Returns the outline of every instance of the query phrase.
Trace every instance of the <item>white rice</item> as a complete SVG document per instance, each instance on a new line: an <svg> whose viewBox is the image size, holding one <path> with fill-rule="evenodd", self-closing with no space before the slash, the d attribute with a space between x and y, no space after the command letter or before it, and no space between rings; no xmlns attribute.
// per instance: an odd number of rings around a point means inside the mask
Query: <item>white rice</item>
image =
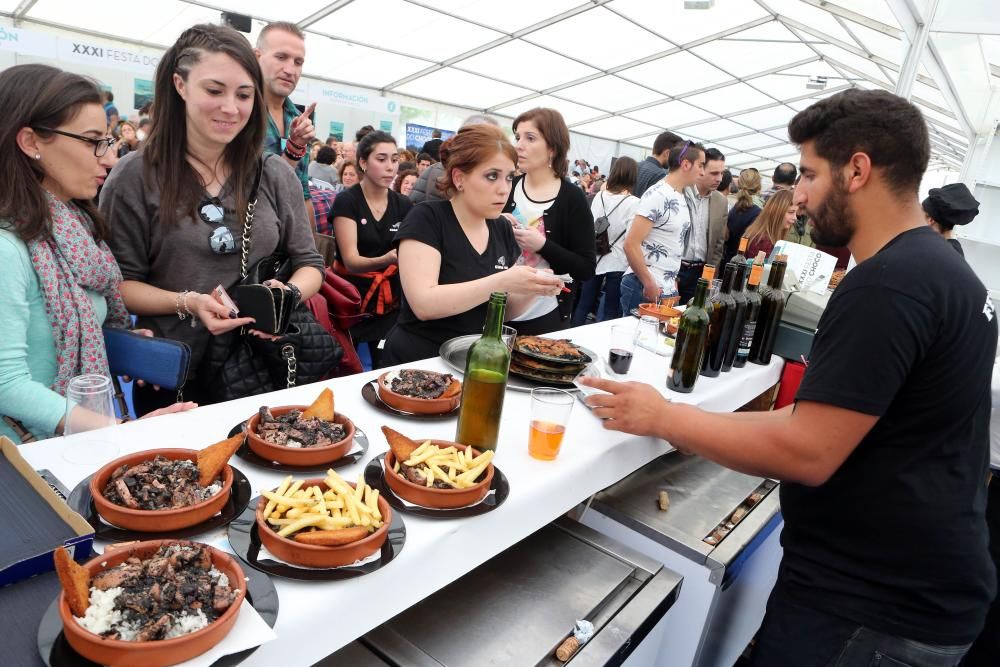
<svg viewBox="0 0 1000 667"><path fill-rule="evenodd" d="M116 599L124 591L120 586L103 591L91 587L90 594L90 604L83 618L75 617L78 623L87 630L96 634L102 634L110 631L122 621L122 613L114 608Z"/></svg>
<svg viewBox="0 0 1000 667"><path fill-rule="evenodd" d="M190 614L182 616L176 619L172 626L165 635L164 639L171 639L177 637L202 629L208 625L208 620L202 609L197 609L194 614Z"/></svg>
<svg viewBox="0 0 1000 667"><path fill-rule="evenodd" d="M216 586L229 586L229 580L227 575L219 570L213 566L210 571L211 576L216 579Z"/></svg>
<svg viewBox="0 0 1000 667"><path fill-rule="evenodd" d="M203 498L207 500L208 499L221 492L223 485L221 481L217 481L203 490Z"/></svg>

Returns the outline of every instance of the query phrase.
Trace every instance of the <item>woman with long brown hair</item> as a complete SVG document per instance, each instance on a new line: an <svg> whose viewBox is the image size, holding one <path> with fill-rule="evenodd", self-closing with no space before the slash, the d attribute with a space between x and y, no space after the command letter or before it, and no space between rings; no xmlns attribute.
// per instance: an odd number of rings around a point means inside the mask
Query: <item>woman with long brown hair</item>
<svg viewBox="0 0 1000 667"><path fill-rule="evenodd" d="M505 316L514 318L539 300L560 293L563 283L552 274L515 263L519 248L509 221L501 215L511 189L516 153L500 129L489 124L466 125L438 149L444 170L438 186L447 199L428 200L412 208L395 237L404 296L398 321L388 335L383 358L388 366L436 356L441 344L452 337L482 332L488 302L493 291L503 291L509 294Z"/></svg>
<svg viewBox="0 0 1000 667"><path fill-rule="evenodd" d="M523 174L514 181L506 211L514 229L514 235L522 252L518 261L533 268L552 270L556 275L570 274L577 285L593 277L596 265L595 241L592 215L584 192L567 178L568 163L567 154L570 147L569 131L561 114L553 108L535 108L520 114L513 124L516 143L518 170ZM538 300L512 324L521 334L538 335L561 329L568 325L573 293L564 293L561 298L553 297Z"/></svg>
<svg viewBox="0 0 1000 667"><path fill-rule="evenodd" d="M283 158L261 155L266 130L260 66L245 37L231 28L204 24L187 29L161 59L157 69L155 87L155 123L143 150L127 155L112 172L101 194L101 207L114 232L110 243L123 273L122 294L130 310L139 316L139 323L160 335L190 344L193 356L184 394L203 402L208 392L198 368L212 339L254 323L251 318L239 317L211 294L218 284L231 291L241 279L241 253L244 219L258 173L260 178L250 239L249 266L277 252L290 258L294 271L287 284L270 280L271 286L288 290L292 298L301 301L315 295L322 282L323 259L316 251L302 196L301 184ZM138 413L173 399L146 387L133 394Z"/></svg>
<svg viewBox="0 0 1000 667"><path fill-rule="evenodd" d="M73 376L90 373L110 375L101 326L125 328L131 323L119 290L122 276L107 244L108 226L91 203L110 168L116 163L115 138L107 136L107 124L101 93L93 81L41 64L13 66L0 73L0 148L0 302L0 414L19 423L38 439L64 432L67 403L65 391ZM73 432L104 426L104 420L78 406L70 412ZM0 424L0 435L20 441L4 419Z"/></svg>
<svg viewBox="0 0 1000 667"><path fill-rule="evenodd" d="M761 251L769 256L777 241L784 239L786 234L796 220L798 208L793 202L793 192L788 190L777 190L769 197L763 209L743 235L748 238L748 246L745 256L754 257Z"/></svg>

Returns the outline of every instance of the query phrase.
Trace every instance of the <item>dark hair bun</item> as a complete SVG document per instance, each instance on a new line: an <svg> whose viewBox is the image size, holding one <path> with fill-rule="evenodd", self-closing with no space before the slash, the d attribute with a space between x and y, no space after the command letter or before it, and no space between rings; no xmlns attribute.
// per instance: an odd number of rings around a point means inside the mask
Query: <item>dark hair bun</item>
<svg viewBox="0 0 1000 667"><path fill-rule="evenodd" d="M446 164L451 154L454 143L454 135L443 142L439 148L439 160L443 165Z"/></svg>

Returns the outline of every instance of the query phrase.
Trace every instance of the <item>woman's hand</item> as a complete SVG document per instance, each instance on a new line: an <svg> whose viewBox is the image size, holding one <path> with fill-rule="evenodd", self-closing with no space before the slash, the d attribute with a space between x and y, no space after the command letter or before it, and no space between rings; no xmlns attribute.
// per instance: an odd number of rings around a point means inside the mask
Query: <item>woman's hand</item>
<svg viewBox="0 0 1000 667"><path fill-rule="evenodd" d="M386 266L394 265L398 265L398 254L396 249L394 248L382 256L381 260L382 259L386 262Z"/></svg>
<svg viewBox="0 0 1000 667"><path fill-rule="evenodd" d="M165 407L150 412L139 418L141 419L145 419L163 415L188 411L198 407L198 404L194 402L184 402L180 403L175 403Z"/></svg>
<svg viewBox="0 0 1000 667"><path fill-rule="evenodd" d="M538 296L555 296L559 294L564 286L563 282L552 274L551 270L542 271L523 265L517 265L501 272L503 289L511 293Z"/></svg>
<svg viewBox="0 0 1000 667"><path fill-rule="evenodd" d="M253 324L256 320L247 317L241 318L237 317L235 311L231 311L220 303L212 296L208 294L189 294L185 297L191 305L191 309L212 335L219 335L247 325Z"/></svg>
<svg viewBox="0 0 1000 667"><path fill-rule="evenodd" d="M545 244L546 240L545 235L536 228L522 228L518 225L513 225L513 231L515 239L522 250L527 250L538 253Z"/></svg>

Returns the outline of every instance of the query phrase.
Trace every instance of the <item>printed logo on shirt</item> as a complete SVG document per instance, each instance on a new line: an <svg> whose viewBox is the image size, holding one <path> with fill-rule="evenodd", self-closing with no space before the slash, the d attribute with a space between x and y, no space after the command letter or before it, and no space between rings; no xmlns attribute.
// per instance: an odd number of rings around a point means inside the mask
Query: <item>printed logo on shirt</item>
<svg viewBox="0 0 1000 667"><path fill-rule="evenodd" d="M508 269L505 256L501 256L497 258L496 263L494 267L495 270L504 270Z"/></svg>
<svg viewBox="0 0 1000 667"><path fill-rule="evenodd" d="M397 222L391 226L389 230L391 232L397 232L399 228L401 222Z"/></svg>
<svg viewBox="0 0 1000 667"><path fill-rule="evenodd" d="M987 295L986 301L982 312L986 317L988 321L992 321L995 314L995 308L989 295Z"/></svg>

